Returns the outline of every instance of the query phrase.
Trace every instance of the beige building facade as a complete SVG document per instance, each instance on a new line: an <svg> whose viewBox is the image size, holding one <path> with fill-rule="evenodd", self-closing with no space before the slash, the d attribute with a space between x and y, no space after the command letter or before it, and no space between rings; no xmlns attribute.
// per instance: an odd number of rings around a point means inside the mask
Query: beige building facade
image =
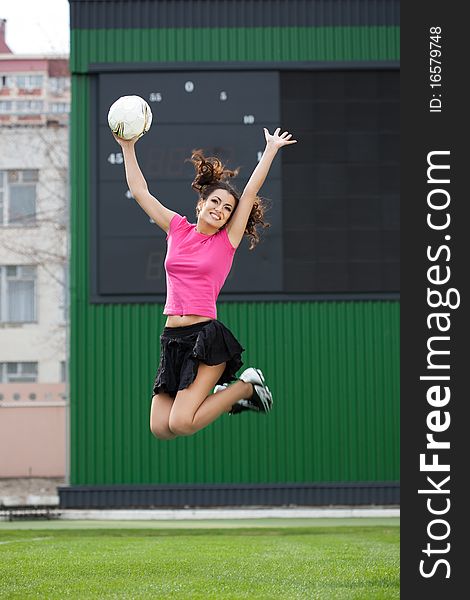
<svg viewBox="0 0 470 600"><path fill-rule="evenodd" d="M3 37L0 41L0 126L0 477L62 477L66 475L68 291L68 116L70 102L70 83L67 57L17 56L9 53ZM0 21L0 36L4 35L5 23Z"/></svg>

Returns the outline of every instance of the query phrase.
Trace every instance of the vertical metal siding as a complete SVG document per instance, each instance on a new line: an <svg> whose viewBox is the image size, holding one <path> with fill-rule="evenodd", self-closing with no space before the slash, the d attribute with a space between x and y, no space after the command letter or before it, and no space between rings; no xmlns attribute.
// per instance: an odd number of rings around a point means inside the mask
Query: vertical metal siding
<svg viewBox="0 0 470 600"><path fill-rule="evenodd" d="M73 72L87 72L90 64L98 63L167 62L264 61L395 61L399 58L399 27L376 26L372 27L302 27L252 28L124 29L71 30L72 53L71 68Z"/></svg>

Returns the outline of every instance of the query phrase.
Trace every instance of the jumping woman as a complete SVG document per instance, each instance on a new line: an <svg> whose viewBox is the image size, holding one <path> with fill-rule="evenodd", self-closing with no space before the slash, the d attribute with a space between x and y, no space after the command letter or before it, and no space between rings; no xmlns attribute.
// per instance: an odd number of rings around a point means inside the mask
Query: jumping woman
<svg viewBox="0 0 470 600"><path fill-rule="evenodd" d="M244 370L237 381L235 375L242 365L241 355L244 349L229 330L216 317L216 301L231 268L235 251L246 234L250 239L250 250L260 240L255 226L264 226L264 206L258 195L278 150L283 146L297 143L288 132L281 133L278 127L272 135L265 129L266 148L241 195L227 181L238 172L226 169L219 159L205 156L201 151L194 151L191 158L196 174L191 187L199 194L196 208L197 222L191 225L185 217L166 207L150 194L146 181L139 167L135 152L136 138L126 141L114 136L123 151L127 183L133 196L148 215L167 235L167 253L165 261L167 295L164 313L167 317L161 339L160 364L155 378L150 416L150 430L157 438L169 440L179 436L191 435L210 424L223 413L235 414L247 410L264 413L271 411L273 398L260 369L251 367Z"/></svg>

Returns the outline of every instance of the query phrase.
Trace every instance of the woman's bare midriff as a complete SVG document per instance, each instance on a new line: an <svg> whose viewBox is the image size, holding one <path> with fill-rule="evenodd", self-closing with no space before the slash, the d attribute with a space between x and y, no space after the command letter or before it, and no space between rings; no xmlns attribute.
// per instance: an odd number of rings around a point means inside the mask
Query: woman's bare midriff
<svg viewBox="0 0 470 600"><path fill-rule="evenodd" d="M193 325L193 324L213 320L206 316L192 315L181 315L183 316L175 315L168 315L165 325L167 327L181 327Z"/></svg>

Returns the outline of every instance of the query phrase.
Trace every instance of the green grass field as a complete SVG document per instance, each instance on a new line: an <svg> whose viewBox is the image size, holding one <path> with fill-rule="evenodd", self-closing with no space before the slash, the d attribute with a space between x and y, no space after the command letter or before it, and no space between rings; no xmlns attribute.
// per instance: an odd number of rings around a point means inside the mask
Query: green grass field
<svg viewBox="0 0 470 600"><path fill-rule="evenodd" d="M144 599L239 599L378 600L399 598L399 519L355 519L249 520L240 521L123 523L25 522L0 523L0 597L20 599Z"/></svg>

